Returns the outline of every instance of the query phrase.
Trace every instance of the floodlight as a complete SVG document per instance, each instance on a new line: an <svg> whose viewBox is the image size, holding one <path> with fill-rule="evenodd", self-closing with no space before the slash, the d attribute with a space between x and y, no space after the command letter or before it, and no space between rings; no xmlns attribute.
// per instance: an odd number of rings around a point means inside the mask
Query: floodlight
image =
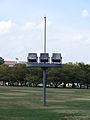
<svg viewBox="0 0 90 120"><path fill-rule="evenodd" d="M31 68L34 67L39 67L43 69L43 104L45 107L46 103L46 69L48 68L52 68L53 67L62 69L62 60L61 53L53 53L51 59L51 64L50 61L49 53L46 53L46 17L44 17L44 53L40 53L39 61L38 63L38 58L37 53L28 53L28 58L27 56L28 63L27 61L26 66Z"/></svg>
<svg viewBox="0 0 90 120"><path fill-rule="evenodd" d="M61 62L62 59L61 54L62 53L53 53L51 58L53 63L56 62L58 63Z"/></svg>
<svg viewBox="0 0 90 120"><path fill-rule="evenodd" d="M50 58L49 59L49 54L47 53L40 53L40 62L43 63L43 62L46 63L44 62L48 63Z"/></svg>
<svg viewBox="0 0 90 120"><path fill-rule="evenodd" d="M28 57L27 58L28 62L37 62L38 60L37 53L28 53Z"/></svg>

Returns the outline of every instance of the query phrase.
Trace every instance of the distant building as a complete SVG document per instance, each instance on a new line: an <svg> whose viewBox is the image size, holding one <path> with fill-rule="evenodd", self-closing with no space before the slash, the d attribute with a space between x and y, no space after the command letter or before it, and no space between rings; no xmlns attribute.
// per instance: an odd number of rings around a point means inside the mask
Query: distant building
<svg viewBox="0 0 90 120"><path fill-rule="evenodd" d="M18 61L17 64L26 64L28 62L24 61Z"/></svg>
<svg viewBox="0 0 90 120"><path fill-rule="evenodd" d="M10 66L8 67L12 67L16 64L18 64L14 61L4 61L4 64Z"/></svg>
<svg viewBox="0 0 90 120"><path fill-rule="evenodd" d="M26 64L26 62L24 61L17 61L19 62L13 61L4 61L4 64L10 66L8 67L12 67L16 64Z"/></svg>

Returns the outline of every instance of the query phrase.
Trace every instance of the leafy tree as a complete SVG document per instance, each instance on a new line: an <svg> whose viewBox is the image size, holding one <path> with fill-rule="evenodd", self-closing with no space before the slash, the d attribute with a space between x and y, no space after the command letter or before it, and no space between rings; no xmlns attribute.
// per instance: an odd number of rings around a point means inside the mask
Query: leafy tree
<svg viewBox="0 0 90 120"><path fill-rule="evenodd" d="M42 83L42 70L39 68L29 68L29 70L28 74L27 74L25 79L27 79L25 80L29 82L29 86L33 85L31 86L37 86Z"/></svg>
<svg viewBox="0 0 90 120"><path fill-rule="evenodd" d="M63 84L63 88L66 88L66 84L69 82L71 82L71 78L70 78L72 71L72 69L73 65L71 64L63 64L63 67L61 75L62 80Z"/></svg>
<svg viewBox="0 0 90 120"><path fill-rule="evenodd" d="M49 70L48 68L47 75L47 84L51 85L49 86L58 87L61 83L60 79L61 81L60 76L60 67L59 69L57 68L50 68Z"/></svg>
<svg viewBox="0 0 90 120"><path fill-rule="evenodd" d="M80 89L82 85L83 84L87 84L87 88L88 88L89 80L90 66L90 65L86 64L86 65L83 63L78 63L82 71L83 69L84 73L84 74L81 75L85 77L81 80L81 82Z"/></svg>
<svg viewBox="0 0 90 120"><path fill-rule="evenodd" d="M1 56L0 59L0 65L4 63L4 60Z"/></svg>
<svg viewBox="0 0 90 120"><path fill-rule="evenodd" d="M6 82L9 82L10 77L10 73L9 68L7 65L2 64L1 66L0 64L0 81L3 81L3 85L6 85Z"/></svg>
<svg viewBox="0 0 90 120"><path fill-rule="evenodd" d="M47 69L47 77L46 84L53 87L59 87L62 82L63 84L63 88L65 88L67 83L72 83L72 88L76 87L75 86L75 83L77 83L77 87L80 83L80 87L81 89L82 85L87 85L87 89L89 87L90 81L90 65L82 63L70 64L72 63L66 63L68 64L63 64L63 67L61 72L59 68L51 68ZM22 64L17 64L13 67L8 67L7 65L3 64L1 65L0 66L0 81L3 81L3 85L6 85L6 81L7 83L8 81L9 85L18 85L20 83L22 85L34 86L38 86L38 85L43 83L43 79L42 81L43 76L42 75L43 71L39 68L27 68L26 65Z"/></svg>
<svg viewBox="0 0 90 120"><path fill-rule="evenodd" d="M86 72L85 70L86 74L86 78L84 82L87 86L87 90L88 88L89 83L90 85L90 65L86 65L87 67Z"/></svg>
<svg viewBox="0 0 90 120"><path fill-rule="evenodd" d="M25 64L16 64L13 68L12 75L15 79L16 80L20 83L21 83L21 87L23 84L26 84L25 78L27 73L27 69Z"/></svg>

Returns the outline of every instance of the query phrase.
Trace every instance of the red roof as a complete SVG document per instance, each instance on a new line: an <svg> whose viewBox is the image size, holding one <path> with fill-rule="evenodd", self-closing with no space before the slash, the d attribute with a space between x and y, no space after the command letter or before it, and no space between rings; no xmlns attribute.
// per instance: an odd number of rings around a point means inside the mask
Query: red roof
<svg viewBox="0 0 90 120"><path fill-rule="evenodd" d="M4 64L9 65L15 65L17 63L14 61L4 61Z"/></svg>

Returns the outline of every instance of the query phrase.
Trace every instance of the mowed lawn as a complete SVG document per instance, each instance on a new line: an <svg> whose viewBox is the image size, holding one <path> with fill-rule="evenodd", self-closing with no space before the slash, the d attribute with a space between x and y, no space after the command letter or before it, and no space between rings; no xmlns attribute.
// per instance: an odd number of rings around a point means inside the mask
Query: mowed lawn
<svg viewBox="0 0 90 120"><path fill-rule="evenodd" d="M47 104L44 108L43 105L43 99L42 101L43 95L43 90L42 88L38 88L20 87L4 87L0 86L0 120L90 120L90 89L62 89L48 88L46 89L47 99Z"/></svg>

